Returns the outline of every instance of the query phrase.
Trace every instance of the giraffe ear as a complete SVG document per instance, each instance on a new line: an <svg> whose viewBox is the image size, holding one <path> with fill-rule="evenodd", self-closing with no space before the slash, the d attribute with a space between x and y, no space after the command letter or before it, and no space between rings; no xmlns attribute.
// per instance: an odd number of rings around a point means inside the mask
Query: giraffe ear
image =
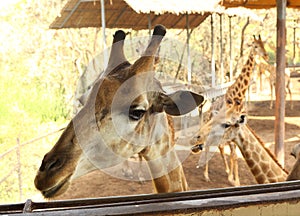
<svg viewBox="0 0 300 216"><path fill-rule="evenodd" d="M177 116L184 115L190 112L203 103L204 99L204 97L203 96L193 92L189 91L185 91L181 90L168 95L163 94L161 95L163 99L162 101L163 107L165 112L170 115Z"/></svg>

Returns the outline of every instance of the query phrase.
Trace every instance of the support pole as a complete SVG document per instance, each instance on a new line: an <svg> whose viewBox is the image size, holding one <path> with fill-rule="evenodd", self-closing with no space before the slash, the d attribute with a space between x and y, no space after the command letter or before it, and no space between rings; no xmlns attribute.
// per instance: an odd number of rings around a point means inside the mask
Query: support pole
<svg viewBox="0 0 300 216"><path fill-rule="evenodd" d="M191 64L190 49L189 42L190 38L189 25L189 15L190 14L186 13L186 23L187 39L186 43L187 55L187 78L188 88L190 87L191 83ZM185 114L183 121L183 128L184 128L183 132L186 137L187 133L187 129L189 126L189 120L191 116L190 113L186 115Z"/></svg>
<svg viewBox="0 0 300 216"><path fill-rule="evenodd" d="M229 70L230 74L229 73L230 79L228 80L232 81L233 79L233 67L232 52L232 25L231 21L232 17L230 15L229 17L229 55L230 59L229 68L230 66Z"/></svg>
<svg viewBox="0 0 300 216"><path fill-rule="evenodd" d="M293 33L293 68L295 72L296 57L295 59L296 55L296 32L297 20L294 20Z"/></svg>
<svg viewBox="0 0 300 216"><path fill-rule="evenodd" d="M223 18L222 14L219 14L220 20L220 27L219 25L220 31L220 64L221 80L221 84L224 83L224 69L223 54Z"/></svg>
<svg viewBox="0 0 300 216"><path fill-rule="evenodd" d="M187 12L186 17L186 23L187 39L187 77L188 85L192 84L191 83L191 76L192 78L191 71L191 61L190 50L190 46L189 44L190 40L189 23L189 15Z"/></svg>
<svg viewBox="0 0 300 216"><path fill-rule="evenodd" d="M215 87L216 83L215 66L214 49L214 13L212 13L211 16L211 69L212 83L212 87Z"/></svg>
<svg viewBox="0 0 300 216"><path fill-rule="evenodd" d="M284 120L285 114L285 75L284 77L285 72L286 62L285 55L286 33L286 0L276 0L277 6L277 33L276 56L276 83L275 90L276 94L275 113L275 154L280 164L284 167L284 139L285 129L284 124L285 124Z"/></svg>
<svg viewBox="0 0 300 216"><path fill-rule="evenodd" d="M106 68L108 63L108 55L106 41L106 32L105 15L105 5L104 0L100 0L101 8L101 21L102 27L103 43L103 68Z"/></svg>

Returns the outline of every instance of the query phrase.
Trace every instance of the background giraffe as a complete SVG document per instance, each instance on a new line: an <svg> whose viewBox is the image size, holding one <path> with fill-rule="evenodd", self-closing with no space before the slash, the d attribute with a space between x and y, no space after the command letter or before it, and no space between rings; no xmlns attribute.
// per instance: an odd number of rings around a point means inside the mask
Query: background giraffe
<svg viewBox="0 0 300 216"><path fill-rule="evenodd" d="M270 109L274 108L273 107L273 96L275 93L276 75L276 67L263 60L260 60L258 67L259 69L259 73L261 74L265 74L267 77L269 82L271 99L270 100ZM293 109L292 96L291 88L291 84L290 75L291 73L289 68L286 68L285 71L285 84L286 94L289 93L290 99L290 108Z"/></svg>
<svg viewBox="0 0 300 216"><path fill-rule="evenodd" d="M299 143L297 144L296 144L293 148L291 152L291 155L295 157L296 161L292 169L287 178L287 181L298 180L300 180L300 143Z"/></svg>
<svg viewBox="0 0 300 216"><path fill-rule="evenodd" d="M246 116L243 112L242 114L238 113L232 108L225 113L218 113L213 120L212 125L214 125L210 132L214 136L208 136L207 140L205 140L206 144L209 145L216 142L221 143L229 141L232 141L237 144L247 164L256 180L260 184L285 181L288 175L287 171L281 166L269 149L265 147L264 143L246 123ZM200 151L200 150L197 146L191 150L195 152Z"/></svg>
<svg viewBox="0 0 300 216"><path fill-rule="evenodd" d="M248 58L235 82L227 89L225 96L217 99L212 105L209 112L208 116L204 122L204 126L202 126L202 122L200 122L201 126L199 132L191 142L192 144L196 145L203 142L207 137L211 128L211 120L213 117L214 110L225 112L232 107L234 108L236 112L241 112L244 107L245 94L251 82L255 61L256 56L262 57L263 59L268 60L268 55L264 47L264 44L262 40L260 34L257 39L254 35L251 49ZM221 154L224 162L226 171L228 174L228 179L232 184L236 186L240 185L238 175L237 154L236 156L235 146L230 141L218 145ZM230 157L230 169L227 163L224 153L224 145L229 145L231 150ZM209 181L208 172L208 161L206 164L204 171L205 180ZM207 159L209 148L205 148L205 153Z"/></svg>

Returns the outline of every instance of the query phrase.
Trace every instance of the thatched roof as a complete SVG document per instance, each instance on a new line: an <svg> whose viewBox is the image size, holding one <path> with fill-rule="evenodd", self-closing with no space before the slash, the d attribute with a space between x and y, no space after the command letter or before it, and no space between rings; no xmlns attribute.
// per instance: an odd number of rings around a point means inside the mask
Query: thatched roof
<svg viewBox="0 0 300 216"><path fill-rule="evenodd" d="M205 12L217 12L223 8L219 5L220 0L208 0L210 1L204 0L183 0L185 1L179 0L143 0L125 0L126 3L131 7L138 13L147 13L154 12L155 14L159 14L170 13L179 15L180 14L202 14Z"/></svg>
<svg viewBox="0 0 300 216"><path fill-rule="evenodd" d="M276 7L276 0L222 0L220 4L223 6L228 7L243 7L253 9L268 9L274 7ZM287 0L287 7L300 9L300 1L298 0Z"/></svg>
<svg viewBox="0 0 300 216"><path fill-rule="evenodd" d="M196 12L190 3L189 11L181 10L176 9L176 13L174 13L175 8L172 10L160 15L155 12L151 12L150 14L142 13L138 13L123 0L105 0L105 10L106 28L128 28L136 30L144 29L148 29L148 20L151 19L151 25L162 24L166 26L166 28L176 28L181 29L186 28L186 12L193 10L193 13L189 15L189 27L194 28L204 21L209 14L209 11L201 10ZM66 28L95 27L101 27L101 6L99 0L69 0L61 11L61 13L49 27L55 29ZM207 5L215 4L216 0L210 1L212 0L206 1L202 0L201 2ZM150 4L147 0L147 6L152 5L152 0ZM178 0L173 2L179 2Z"/></svg>
<svg viewBox="0 0 300 216"><path fill-rule="evenodd" d="M105 8L106 28L127 28L135 30L148 29L149 21L151 21L151 25L162 24L166 26L166 28L176 28L181 29L186 28L186 14L189 14L189 26L191 29L197 27L206 19L209 14L213 12L239 16L249 16L253 19L260 20L253 12L244 8L257 9L265 9L273 7L276 7L276 0L191 0L119 0L105 0ZM66 28L97 27L101 27L101 8L99 0L69 0L61 11L60 15L58 16L49 27L55 29ZM300 0L287 0L287 7L300 8Z"/></svg>

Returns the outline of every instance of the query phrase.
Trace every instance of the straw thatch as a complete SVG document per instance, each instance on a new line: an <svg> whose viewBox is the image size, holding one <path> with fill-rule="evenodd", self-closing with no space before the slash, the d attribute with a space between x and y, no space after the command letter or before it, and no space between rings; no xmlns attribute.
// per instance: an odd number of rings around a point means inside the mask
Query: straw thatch
<svg viewBox="0 0 300 216"><path fill-rule="evenodd" d="M253 9L267 9L271 8L276 7L276 0L222 0L220 4L223 6L228 7L243 7ZM300 9L300 1L298 0L287 0L287 7Z"/></svg>
<svg viewBox="0 0 300 216"><path fill-rule="evenodd" d="M176 14L168 12L161 15L157 15L154 13L147 14L143 13L138 13L131 8L124 0L105 0L105 10L106 28L127 28L137 30L144 29L148 29L149 25L149 18L153 27L156 24L162 24L166 26L166 28L176 28L181 29L186 28L186 13ZM62 10L61 13L49 27L55 29L66 28L96 27L101 27L101 8L100 1L86 0L69 0ZM203 22L210 13L202 10L200 13L194 13L189 15L189 28L196 28L201 22ZM206 4L210 4L208 0ZM150 5L149 0L147 5Z"/></svg>
<svg viewBox="0 0 300 216"><path fill-rule="evenodd" d="M185 1L179 0L150 0L152 1L146 0L125 0L129 6L131 6L136 12L141 13L149 13L154 12L155 14L159 14L170 13L179 15L180 14L202 14L206 12L217 12L222 10L222 6L219 5L220 0L196 0L198 1L192 0L183 0Z"/></svg>
<svg viewBox="0 0 300 216"><path fill-rule="evenodd" d="M162 24L168 28L176 28L181 29L186 28L186 14L189 14L189 28L194 28L201 24L211 12L226 14L232 16L250 16L251 19L260 20L254 13L249 10L244 9L246 8L255 9L265 9L273 7L276 7L276 0L204 0L166 0L162 1L154 0L105 0L105 8L106 28L127 28L135 30L145 29L149 29L149 22L153 26L157 24ZM66 28L97 27L101 27L101 6L99 0L69 0L61 11L61 13L49 27L55 29ZM287 6L293 8L300 8L300 0L287 0Z"/></svg>

